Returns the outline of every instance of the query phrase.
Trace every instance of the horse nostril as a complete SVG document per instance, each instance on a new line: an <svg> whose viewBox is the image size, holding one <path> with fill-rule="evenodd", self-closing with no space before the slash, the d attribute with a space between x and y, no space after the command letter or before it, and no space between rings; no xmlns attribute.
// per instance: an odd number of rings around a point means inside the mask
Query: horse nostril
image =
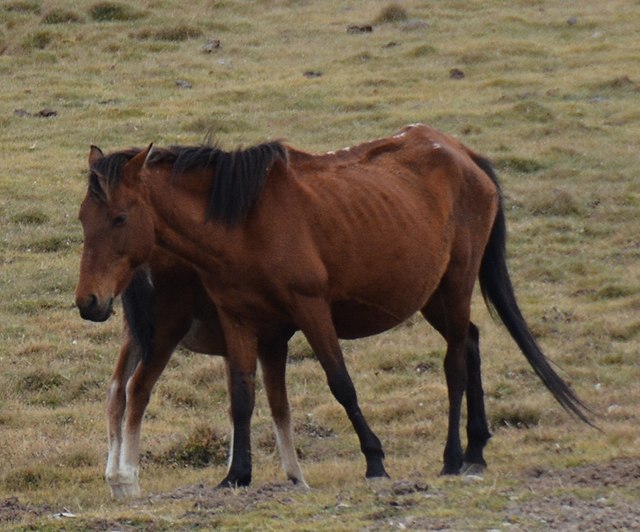
<svg viewBox="0 0 640 532"><path fill-rule="evenodd" d="M83 310L88 311L95 309L98 304L98 298L94 293L84 298L76 298L76 305L79 309Z"/></svg>
<svg viewBox="0 0 640 532"><path fill-rule="evenodd" d="M87 296L81 297L76 299L76 304L80 312L81 317L86 320L100 322L105 321L112 315L113 309L113 297L110 297L107 301L102 301L95 293Z"/></svg>

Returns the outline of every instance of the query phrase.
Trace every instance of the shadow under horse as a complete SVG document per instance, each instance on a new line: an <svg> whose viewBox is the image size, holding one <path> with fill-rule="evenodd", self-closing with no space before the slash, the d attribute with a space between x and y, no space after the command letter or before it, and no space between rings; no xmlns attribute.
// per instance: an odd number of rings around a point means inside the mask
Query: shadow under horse
<svg viewBox="0 0 640 532"><path fill-rule="evenodd" d="M481 378L478 329L470 320L471 297L477 279L488 307L496 312L542 382L564 408L589 424L588 410L551 366L532 335L518 307L506 263L506 232L504 210L498 181L488 161L449 136L422 124L407 126L393 136L334 152L315 156L276 141L229 153L215 146L177 146L161 149L134 150L116 170L97 147L91 147L88 191L79 211L85 240L75 301L85 319L102 320L109 317L114 299L157 246L186 260L195 270L217 310L227 352L233 440L230 467L220 486L247 485L251 479L250 421L254 406L254 380L263 340L301 329L321 364L332 393L345 410L357 434L365 458L367 478L386 477L382 445L364 418L337 338L358 338L388 330L419 311L448 343L444 363L449 403L448 428L443 458L443 475L486 467L483 450L489 438ZM459 431L463 395L467 398L467 448L463 451Z"/></svg>

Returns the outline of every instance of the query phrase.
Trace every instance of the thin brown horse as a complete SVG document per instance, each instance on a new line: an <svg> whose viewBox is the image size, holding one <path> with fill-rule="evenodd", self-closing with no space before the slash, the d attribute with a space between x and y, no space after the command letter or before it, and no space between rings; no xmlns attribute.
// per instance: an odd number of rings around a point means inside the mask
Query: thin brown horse
<svg viewBox="0 0 640 532"><path fill-rule="evenodd" d="M84 317L99 320L109 316L114 297L127 285L137 267L147 261L156 245L183 258L194 267L217 310L227 349L233 432L231 464L221 486L247 485L251 478L250 420L254 406L254 380L261 339L291 328L302 331L323 367L332 393L344 408L357 433L366 462L366 477L386 477L381 443L364 419L337 338L357 338L385 331L419 311L448 343L444 364L449 400L449 422L442 474L459 474L463 468L484 468L483 449L489 438L481 381L478 329L469 321L472 291L478 277L486 301L497 313L539 377L563 407L588 422L587 409L551 367L527 327L516 302L505 259L505 222L498 182L488 162L452 138L423 125L413 125L393 136L317 157L275 141L232 153L213 147L177 147L142 150L125 165L121 175L90 174L88 193L79 211L85 237L76 301ZM459 432L462 398L467 392L467 448L463 453ZM98 161L103 153L92 147L90 160Z"/></svg>
<svg viewBox="0 0 640 532"><path fill-rule="evenodd" d="M139 450L141 422L153 388L178 344L196 352L212 355L226 356L226 347L216 308L208 296L193 268L175 256L157 248L153 252L148 264L138 269L122 296L124 312L125 337L108 389L107 407L109 450L105 475L113 496L118 498L139 496ZM269 357L259 352L269 404L273 415L275 432L283 469L290 480L297 484L306 485L295 451L290 422L290 412L284 379L288 337L292 334L292 330L272 339L264 339L263 347L268 350ZM91 169L94 173L119 164L123 165L133 154L118 154L113 159L105 158Z"/></svg>

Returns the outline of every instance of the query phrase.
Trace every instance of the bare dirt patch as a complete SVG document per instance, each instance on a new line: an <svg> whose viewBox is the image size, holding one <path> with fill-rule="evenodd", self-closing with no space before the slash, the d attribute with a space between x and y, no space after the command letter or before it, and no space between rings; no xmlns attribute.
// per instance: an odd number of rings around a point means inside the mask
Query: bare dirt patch
<svg viewBox="0 0 640 532"><path fill-rule="evenodd" d="M510 529L530 528L532 523L541 528L570 531L601 530L640 530L640 458L621 458L606 464L591 464L560 471L543 470L537 469L530 472L525 480L528 492L514 498L514 502L508 505L506 519L513 525Z"/></svg>
<svg viewBox="0 0 640 532"><path fill-rule="evenodd" d="M536 469L528 472L522 479L521 489L507 492L508 501L502 512L502 521L509 530L553 529L567 531L640 529L640 458L623 458L604 464L591 464L560 471ZM202 484L187 486L170 493L149 496L149 503L192 500L192 509L181 518L192 522L208 521L229 512L245 512L262 507L277 508L300 503L300 496L305 490L287 483L270 483L259 487L234 490L221 490ZM369 514L371 522L367 529L374 530L392 525L408 529L456 530L467 524L429 516L430 510L421 501L425 496L438 498L445 495L440 488L432 491L424 481L400 480L374 488L373 493L377 510ZM327 516L320 509L318 517ZM348 507L353 501L348 501L342 505Z"/></svg>
<svg viewBox="0 0 640 532"><path fill-rule="evenodd" d="M192 500L194 512L216 512L221 511L230 512L245 511L267 502L271 503L290 504L294 502L292 495L296 493L304 493L305 488L282 482L284 483L271 483L255 488L221 489L203 484L198 484L180 488L173 492L165 494L154 494L149 497L149 501L153 503L163 501L177 501Z"/></svg>
<svg viewBox="0 0 640 532"><path fill-rule="evenodd" d="M52 513L52 509L47 506L39 506L29 505L21 503L17 497L11 497L0 502L0 523L18 522L26 517L31 516L38 517L43 515Z"/></svg>

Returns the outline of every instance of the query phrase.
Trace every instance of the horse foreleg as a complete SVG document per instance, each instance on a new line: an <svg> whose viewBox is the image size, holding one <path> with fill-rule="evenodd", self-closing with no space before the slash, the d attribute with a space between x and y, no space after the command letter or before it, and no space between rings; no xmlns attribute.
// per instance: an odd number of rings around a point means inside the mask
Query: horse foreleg
<svg viewBox="0 0 640 532"><path fill-rule="evenodd" d="M220 320L224 331L227 348L227 355L226 362L230 403L230 412L233 428L229 465L226 476L220 483L218 487L222 488L229 487L246 486L251 483L252 473L252 465L250 425L255 402L255 379L258 349L256 334L239 324L233 319L220 312Z"/></svg>
<svg viewBox="0 0 640 532"><path fill-rule="evenodd" d="M481 378L481 364L479 348L479 333L477 328L474 324L470 323L466 354L468 379L467 386L467 435L468 441L464 456L462 472L469 474L481 473L487 466L483 456L483 450L491 435L486 417L484 401L484 395Z"/></svg>
<svg viewBox="0 0 640 532"><path fill-rule="evenodd" d="M138 364L140 359L138 350L134 346L131 340L128 336L121 348L115 368L107 389L107 405L108 443L108 454L105 472L105 477L113 497L120 498L124 496L121 489L121 480L120 476L123 420L126 408L126 384Z"/></svg>
<svg viewBox="0 0 640 532"><path fill-rule="evenodd" d="M285 375L286 371L287 341L279 339L260 348L259 360L263 371L263 379L274 424L276 440L280 456L282 468L287 476L293 483L308 487L300 467L294 444L289 403L287 393Z"/></svg>
<svg viewBox="0 0 640 532"><path fill-rule="evenodd" d="M383 465L384 453L381 442L369 426L359 406L356 391L345 364L343 355L331 317L330 308L324 300L305 298L301 298L296 309L296 322L304 334L324 369L330 390L336 399L344 408L359 438L361 450L365 457L366 463L366 478L389 477Z"/></svg>

